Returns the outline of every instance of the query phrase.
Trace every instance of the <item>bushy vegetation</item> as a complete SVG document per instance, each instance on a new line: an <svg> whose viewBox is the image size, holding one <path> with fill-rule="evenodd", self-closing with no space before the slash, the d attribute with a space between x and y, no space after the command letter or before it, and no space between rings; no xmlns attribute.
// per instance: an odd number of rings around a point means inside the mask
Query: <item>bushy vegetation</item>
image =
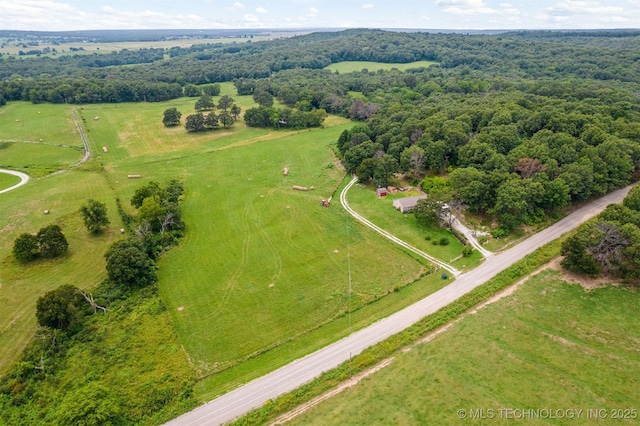
<svg viewBox="0 0 640 426"><path fill-rule="evenodd" d="M27 262L35 259L39 257L48 258L52 258L57 257L67 252L68 248L68 242L61 229L58 225L50 225L40 229L36 235L25 233L21 234L14 242L13 251L14 257L20 262Z"/></svg>
<svg viewBox="0 0 640 426"><path fill-rule="evenodd" d="M636 285L640 284L640 186L634 186L626 197L622 205L610 205L595 219L581 226L576 233L565 241L562 246L562 253L565 257L562 262L562 266L575 272L594 276L605 272L624 279Z"/></svg>
<svg viewBox="0 0 640 426"><path fill-rule="evenodd" d="M125 379L135 391L123 387L122 371L141 361L145 356L138 351L149 349L143 342L153 343L154 351L162 350L166 335L173 333L163 302L158 298L154 284L157 278L155 261L160 253L176 242L183 228L178 202L184 192L183 185L175 179L163 186L153 181L136 191L130 203L139 208L136 218L139 224L134 236L115 242L105 254L107 277L92 293L67 284L47 292L36 301L36 315L39 327L38 332L19 360L0 381L0 423L15 424L128 424L142 422L161 422L194 405L187 364L180 351L170 347L166 354L176 372L151 364L137 370L137 374L156 376L147 382L138 378ZM66 251L68 245L57 224L41 228L37 235L23 234L14 243L14 253L29 259L41 253L42 257L54 257ZM90 200L83 208L83 219L93 224L106 210L104 204ZM60 388L58 379L65 376L67 384ZM82 365L82 375L74 370ZM108 342L114 338L119 342Z"/></svg>

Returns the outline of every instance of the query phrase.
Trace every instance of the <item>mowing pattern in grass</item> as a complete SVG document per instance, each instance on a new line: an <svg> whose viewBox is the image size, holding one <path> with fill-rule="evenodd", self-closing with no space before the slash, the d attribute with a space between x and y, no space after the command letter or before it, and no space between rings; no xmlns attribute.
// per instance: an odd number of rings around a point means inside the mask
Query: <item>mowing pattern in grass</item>
<svg viewBox="0 0 640 426"><path fill-rule="evenodd" d="M339 128L297 134L258 144L215 152L189 160L191 167L199 160L211 172L189 173L187 180L188 193L184 205L184 217L189 226L188 236L180 247L168 255L161 271L160 288L174 310L178 329L190 354L204 370L215 371L276 345L329 321L347 308L348 269L347 252L350 251L353 289L352 308L382 296L395 286L414 280L425 268L399 251L390 251L387 242L352 222L347 247L347 217L337 205L327 209L320 206L320 199L328 198L342 180L342 173L333 166L333 158L327 146L339 132ZM302 192L291 190L293 184L316 187L314 191ZM288 165L289 175L283 177L282 168Z"/></svg>
<svg viewBox="0 0 640 426"><path fill-rule="evenodd" d="M464 318L444 333L406 353L399 353L392 364L359 384L294 420L292 424L460 424L459 410L493 409L498 420L500 408L527 409L637 409L640 405L640 382L634 378L640 376L640 355L637 350L640 324L636 314L640 307L638 290L612 287L585 292L580 286L566 284L555 271L544 271L527 282L516 293ZM592 423L585 414L577 424Z"/></svg>
<svg viewBox="0 0 640 426"><path fill-rule="evenodd" d="M110 195L105 179L100 174L71 171L50 178L31 182L18 190L0 194L0 372L16 358L33 334L36 328L35 307L36 300L46 292L64 284L70 284L86 289L91 288L106 277L103 255L108 245L120 236L117 230L121 227L113 199ZM69 252L64 257L53 260L41 260L25 265L18 264L11 254L13 242L18 235L25 232L35 232L48 224L59 224L69 243ZM111 226L107 232L98 237L90 236L84 227L78 209L90 197L107 203ZM44 210L51 210L49 215L43 214Z"/></svg>
<svg viewBox="0 0 640 426"><path fill-rule="evenodd" d="M11 102L0 108L0 142L15 140L37 142L41 139L46 143L82 147L82 143L79 137L72 113L72 107L67 105L41 104L33 104L26 102Z"/></svg>
<svg viewBox="0 0 640 426"><path fill-rule="evenodd" d="M386 63L362 61L345 61L332 64L324 68L330 70L333 72L345 73L362 71L364 69L371 71L397 69L402 71L415 68L428 67L437 63L438 62L426 61L420 61L408 63Z"/></svg>

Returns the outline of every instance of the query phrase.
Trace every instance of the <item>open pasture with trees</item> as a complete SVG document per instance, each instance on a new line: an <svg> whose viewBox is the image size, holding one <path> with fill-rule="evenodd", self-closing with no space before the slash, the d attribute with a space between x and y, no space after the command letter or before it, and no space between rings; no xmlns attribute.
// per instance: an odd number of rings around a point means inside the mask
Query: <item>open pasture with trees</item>
<svg viewBox="0 0 640 426"><path fill-rule="evenodd" d="M359 72L365 69L371 72L382 70L386 70L397 69L403 71L410 69L425 68L438 63L431 61L420 61L405 63L389 63L365 61L347 61L343 62L339 62L329 65L324 69L327 69L334 73L342 73Z"/></svg>
<svg viewBox="0 0 640 426"><path fill-rule="evenodd" d="M187 225L186 236L179 246L166 253L160 261L158 288L182 342L200 378L208 376L210 381L201 386L201 393L218 393L236 381L268 370L351 331L345 312L353 310L353 326L362 327L378 317L381 311L388 313L443 286L442 280L431 280L433 274L401 291L396 291L430 273L430 266L413 258L350 219L339 207L321 208L319 201L332 195L343 182L344 172L339 169L331 147L340 133L351 125L345 118L329 117L324 128L300 131L279 131L247 128L240 122L220 136L217 131L206 136L163 127L161 114L167 107L193 108L194 98L183 98L176 101L154 104L89 105L78 110L95 158L76 169L34 182L21 191L2 195L13 202L2 204L6 242L2 275L3 291L15 310L4 312L3 322L8 331L1 336L19 344L2 344L7 364L16 357L35 329L35 300L45 292L67 283L91 289L105 278L104 255L123 223L115 201L118 197L125 213L135 211L128 201L139 186L153 180L162 182L176 177L186 185L182 216ZM27 270L10 256L10 243L21 233L51 221L60 225L69 241L69 252L58 260L32 262ZM91 198L107 204L110 226L94 237L85 227L80 209ZM241 369L226 372L224 383L212 374L252 359L260 365L251 372ZM239 105L254 106L251 96L233 96ZM314 191L301 192L291 189L293 185L314 186ZM352 294L349 298L349 266L352 272ZM231 85L223 83L221 94L229 93ZM143 179L126 179L129 174L140 174ZM34 292L23 294L27 281ZM288 177L283 175L283 167L289 167Z"/></svg>
<svg viewBox="0 0 640 426"><path fill-rule="evenodd" d="M425 296L446 284L431 268L346 216L335 199L346 180L335 155L365 183L387 184L398 170L417 186L425 175L446 181L454 201L490 220L496 238L560 218L569 204L589 200L640 178L637 32L604 33L591 41L576 33L544 37L523 33L477 36L350 30L238 45L205 45L104 55L0 61L0 162L41 178L0 197L0 371L10 371L1 382L0 415L72 424L85 413L115 413L112 423L159 422L167 416L267 372ZM36 328L35 307L38 297L65 284L98 291L107 276L104 255L114 241L129 238L138 224L129 215L147 216L158 229L157 213L167 206L152 198L129 204L140 186L177 179L186 189L180 211L186 226L181 244L168 250L161 244L146 249L154 254L165 251L157 263L145 262L149 287L131 290L130 302L112 300L111 313L89 317L66 354L39 360L29 349L19 358ZM462 248L453 237L435 247L448 234L417 227L414 217L403 216L359 188L352 197L358 209L378 223L446 261L454 260ZM257 112L271 128L249 127L241 115L232 127L192 133L184 129L202 87L209 87L215 105L223 95L231 96L244 114L259 104L265 107ZM15 238L50 225L58 225L68 240L68 251L58 257L19 263L11 253ZM343 61L377 61L392 65L431 61L438 64L416 68L333 73L324 67ZM90 198L106 205L109 226L95 236L86 229L80 209ZM45 175L81 159L82 146L69 104L73 104L91 146L92 160L59 174ZM302 113L325 118L320 128L273 130ZM190 365L181 350L174 351L173 366L163 364L167 353L148 348L185 348ZM97 354L105 356L89 374L79 361ZM163 113L172 107L182 114L169 128L163 124ZM457 260L459 268L472 267L479 254ZM147 406L167 409L158 419L141 407ZM156 377L145 384L138 370ZM96 375L105 379L98 387L89 383ZM145 364L136 366L125 360L145 358ZM330 209L319 205L334 194ZM565 297L576 303L583 299L576 293ZM185 392L163 392L162 384ZM162 377L162 368L171 369L176 375ZM38 385L40 371L51 381ZM137 317L141 328L128 331ZM115 252L136 249L133 243Z"/></svg>
<svg viewBox="0 0 640 426"><path fill-rule="evenodd" d="M68 171L61 174L38 180L32 180L23 187L0 195L0 306L0 371L5 371L11 362L15 360L32 336L36 329L35 306L36 300L43 294L63 284L72 284L91 289L105 278L103 255L109 244L119 237L117 230L120 226L114 198L102 174L83 171ZM33 233L51 224L59 225L69 243L67 253L55 259L38 259L24 265L15 260L11 254L14 240L23 232ZM84 226L78 209L88 198L97 196L108 205L111 222L115 224L98 237L91 236ZM50 214L44 215L44 210L49 210Z"/></svg>
<svg viewBox="0 0 640 426"><path fill-rule="evenodd" d="M584 409L581 420L571 419L578 424L591 424L595 421L587 416L587 409L605 409L610 422L611 410L629 410L628 424L637 422L640 399L640 384L634 378L640 374L640 355L637 350L639 321L636 313L639 308L637 290L621 287L609 287L586 290L576 283L568 284L558 272L547 270L526 281L511 295L489 305L453 324L448 330L425 343L420 343L407 352L398 352L391 364L338 395L329 399L292 421L291 425L330 424L368 425L373 424L458 424L469 421L476 424L471 418L462 419L457 413L462 408L469 417L471 410L483 409L486 416L490 409L495 413L494 421L502 425L509 420L500 417L499 409Z"/></svg>

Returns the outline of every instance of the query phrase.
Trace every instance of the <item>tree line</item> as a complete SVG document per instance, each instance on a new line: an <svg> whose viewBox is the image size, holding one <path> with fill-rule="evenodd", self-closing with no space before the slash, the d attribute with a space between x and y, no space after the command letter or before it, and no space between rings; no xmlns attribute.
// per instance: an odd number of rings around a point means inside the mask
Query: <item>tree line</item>
<svg viewBox="0 0 640 426"><path fill-rule="evenodd" d="M150 50L140 57L153 62L124 67L115 63L133 60L138 53L124 52L112 55L78 56L11 61L0 57L0 96L6 100L23 100L35 102L69 102L78 103L155 101L171 99L185 93L173 85L183 88L188 84L200 85L245 79L265 79L283 71L300 70L318 70L340 61L374 61L390 63L406 63L421 60L436 61L440 69L454 71L466 68L492 75L500 75L510 79L575 78L614 82L619 81L637 84L640 79L640 71L636 65L637 38L626 36L624 49L599 40L620 39L624 32L607 32L586 42L576 37L572 44L560 33L552 33L541 39L533 37L524 38L521 33L493 35L402 33L373 30L348 30L340 32L317 33L284 39L253 43L198 45L188 49L171 49L175 55L167 60L154 60L169 51ZM123 86L131 88L132 93L112 89ZM63 96L55 96L56 92L63 92ZM73 88L70 94L67 85Z"/></svg>

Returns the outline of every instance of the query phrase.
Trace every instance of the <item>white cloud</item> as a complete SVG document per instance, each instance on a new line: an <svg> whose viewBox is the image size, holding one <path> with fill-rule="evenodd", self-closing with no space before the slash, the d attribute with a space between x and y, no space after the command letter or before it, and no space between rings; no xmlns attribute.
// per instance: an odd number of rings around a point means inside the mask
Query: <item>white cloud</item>
<svg viewBox="0 0 640 426"><path fill-rule="evenodd" d="M210 22L195 14L170 14L148 10L136 12L119 10L109 6L103 6L98 13L85 12L67 3L58 2L54 0L22 0L18 2L5 0L0 0L0 28L24 30L51 30L56 31L94 29L138 29L161 28L201 28L205 25L214 28L223 28L228 26Z"/></svg>
<svg viewBox="0 0 640 426"><path fill-rule="evenodd" d="M319 13L319 9L315 8L316 7L311 7L308 11L308 12L307 16L311 17L315 17Z"/></svg>
<svg viewBox="0 0 640 426"><path fill-rule="evenodd" d="M498 14L500 11L487 6L483 0L437 0L435 4L443 8L444 12L456 15L467 15L490 14Z"/></svg>
<svg viewBox="0 0 640 426"><path fill-rule="evenodd" d="M251 14L245 14L244 17L245 21L251 23L255 23L259 22L259 18L255 15Z"/></svg>
<svg viewBox="0 0 640 426"><path fill-rule="evenodd" d="M620 6L615 6L603 5L598 1L565 0L557 4L546 9L551 15L558 16L585 15L601 15L624 14L624 8Z"/></svg>
<svg viewBox="0 0 640 426"><path fill-rule="evenodd" d="M258 7L256 10L256 12L261 13L268 13L268 9L267 11L266 9L262 7Z"/></svg>
<svg viewBox="0 0 640 426"><path fill-rule="evenodd" d="M233 5L234 8L239 9L246 9L246 5L245 7L241 2L235 2Z"/></svg>
<svg viewBox="0 0 640 426"><path fill-rule="evenodd" d="M367 9L374 8L374 4L369 3L367 4L362 5L362 8Z"/></svg>

